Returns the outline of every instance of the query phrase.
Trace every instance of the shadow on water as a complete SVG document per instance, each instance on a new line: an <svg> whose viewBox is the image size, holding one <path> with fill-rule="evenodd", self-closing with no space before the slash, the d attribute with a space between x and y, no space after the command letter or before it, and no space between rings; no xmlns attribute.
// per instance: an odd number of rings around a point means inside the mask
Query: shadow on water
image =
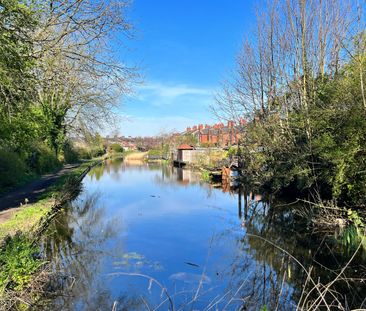
<svg viewBox="0 0 366 311"><path fill-rule="evenodd" d="M223 310L257 310L264 306L271 310L292 310L301 297L307 274L292 257L297 258L306 269L311 269L314 280L326 283L333 280L352 255L353 249L339 243L333 235L317 235L309 233L303 220L288 206L269 197L253 193L244 186L218 189L202 182L198 174L190 170L178 169L165 165L133 162L127 163L117 159L94 168L83 182L84 191L52 224L44 241L44 250L58 274L57 282L49 286L54 295L39 308L57 310L112 310L114 304L116 310L145 310L161 305L161 310L168 310L169 302L161 288L166 289L176 308L184 310ZM347 270L348 282L336 282L334 296L346 298L349 306L359 307L365 298L366 286L357 281L361 274L365 272L365 252L359 252Z"/></svg>

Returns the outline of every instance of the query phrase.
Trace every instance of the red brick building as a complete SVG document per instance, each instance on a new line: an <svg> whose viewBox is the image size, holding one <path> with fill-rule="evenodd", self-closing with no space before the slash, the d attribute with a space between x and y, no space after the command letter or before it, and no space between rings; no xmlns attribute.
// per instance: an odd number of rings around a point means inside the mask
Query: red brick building
<svg viewBox="0 0 366 311"><path fill-rule="evenodd" d="M225 147L237 144L243 132L243 128L246 124L245 120L241 118L240 124L237 124L233 121L228 121L226 126L222 123L218 123L212 126L206 124L205 126L202 124L196 125L192 127L188 127L184 133L194 135L197 139L200 145L210 145L214 146Z"/></svg>

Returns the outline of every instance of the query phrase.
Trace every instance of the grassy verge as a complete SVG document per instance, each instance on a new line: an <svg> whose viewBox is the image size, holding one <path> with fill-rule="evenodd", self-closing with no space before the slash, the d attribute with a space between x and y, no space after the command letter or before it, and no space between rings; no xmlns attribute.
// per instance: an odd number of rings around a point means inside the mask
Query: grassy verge
<svg viewBox="0 0 366 311"><path fill-rule="evenodd" d="M79 175L89 166L94 165L99 162L102 158L98 158L84 162L68 173L62 176L42 194L37 202L32 204L24 205L20 208L13 211L9 211L11 214L8 219L0 224L0 240L9 235L14 235L17 231L21 231L25 233L29 232L50 209L55 204L55 198L60 192L68 179Z"/></svg>
<svg viewBox="0 0 366 311"><path fill-rule="evenodd" d="M42 295L43 289L48 283L49 277L47 270L47 265L45 259L40 252L39 241L38 237L49 222L66 201L70 200L80 188L80 182L83 177L88 171L88 167L94 166L104 158L98 158L84 163L58 179L56 183L49 188L36 203L23 206L12 213L10 217L0 225L0 310L26 310Z"/></svg>
<svg viewBox="0 0 366 311"><path fill-rule="evenodd" d="M35 224L37 224L40 220L50 209L54 203L54 199L48 198L50 199L43 199L36 203L24 207L19 210L14 211L11 215L9 219L0 224L0 240L3 240L7 235L13 236L16 232L20 231L25 232L29 232Z"/></svg>
<svg viewBox="0 0 366 311"><path fill-rule="evenodd" d="M65 183L70 178L78 176L84 172L87 167L92 166L93 166L101 161L105 159L105 157L99 157L101 158L97 158L86 161L82 163L71 171L64 175L59 178L58 179L52 186L50 186L44 194L40 196L40 200L51 199L52 199L62 190Z"/></svg>
<svg viewBox="0 0 366 311"><path fill-rule="evenodd" d="M39 257L40 248L32 243L31 239L22 233L18 233L11 238L9 236L4 242L0 256L0 263L1 267L0 274L0 291L3 292L7 289L16 290L23 290L26 285L31 281L32 275L38 271L38 270L44 263Z"/></svg>

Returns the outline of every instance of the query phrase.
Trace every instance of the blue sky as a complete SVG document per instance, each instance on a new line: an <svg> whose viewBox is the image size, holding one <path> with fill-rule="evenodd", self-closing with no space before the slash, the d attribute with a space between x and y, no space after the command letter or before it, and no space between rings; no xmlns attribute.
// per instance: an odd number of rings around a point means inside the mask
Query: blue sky
<svg viewBox="0 0 366 311"><path fill-rule="evenodd" d="M228 77L235 64L235 58L240 49L241 43L244 36L253 25L255 1L235 0L134 0L130 9L128 16L135 28L134 34L135 38L127 43L128 49L122 46L118 53L121 60L138 66L144 82L134 88L134 94L123 100L121 112L128 120L121 122L119 130L120 134L128 136L153 136L163 131L168 132L172 130L183 131L186 127L199 123L209 123L217 122L207 107L214 102L214 94L220 90L220 83Z"/></svg>

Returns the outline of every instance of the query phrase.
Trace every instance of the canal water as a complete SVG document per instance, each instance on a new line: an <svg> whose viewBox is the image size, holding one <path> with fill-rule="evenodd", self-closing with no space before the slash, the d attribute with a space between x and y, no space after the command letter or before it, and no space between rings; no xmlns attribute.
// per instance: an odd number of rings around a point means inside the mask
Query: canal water
<svg viewBox="0 0 366 311"><path fill-rule="evenodd" d="M353 247L339 242L332 236L307 234L307 230L287 204L279 202L270 202L271 198L241 187L215 187L201 181L199 175L193 171L174 168L168 165L128 162L117 159L93 168L83 181L81 194L66 210L59 215L49 229L44 242L44 250L58 275L57 281L49 291L59 293L49 299L42 308L49 310L262 310L293 310L301 296L307 275L301 265L308 269L312 267L313 278L326 283L334 278L334 272L347 262L352 254ZM365 296L365 286L340 284L338 289L341 294L346 294L350 305L359 303ZM350 265L350 270L357 271L365 262L365 255L361 252Z"/></svg>

